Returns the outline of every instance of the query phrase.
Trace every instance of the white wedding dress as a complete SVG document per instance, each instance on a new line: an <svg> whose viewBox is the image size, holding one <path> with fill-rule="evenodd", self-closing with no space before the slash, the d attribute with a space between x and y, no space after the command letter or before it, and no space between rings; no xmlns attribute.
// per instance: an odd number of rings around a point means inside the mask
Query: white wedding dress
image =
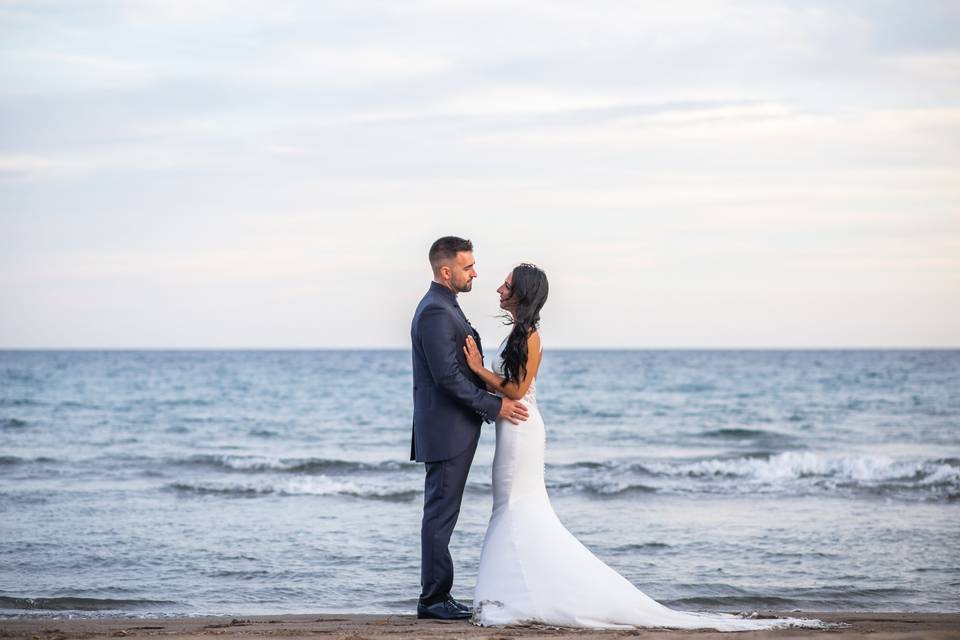
<svg viewBox="0 0 960 640"><path fill-rule="evenodd" d="M529 419L517 426L502 418L496 421L496 446L493 464L493 510L483 544L474 597L473 623L483 626L495 626L532 623L585 628L620 628L653 627L688 629L708 628L723 631L742 631L795 626L822 627L821 621L788 618L776 619L752 619L727 614L682 612L669 609L647 596L590 552L560 522L550 503L544 480L545 426L537 405L534 381L523 400L529 411ZM502 373L503 341L494 359L494 370Z"/></svg>

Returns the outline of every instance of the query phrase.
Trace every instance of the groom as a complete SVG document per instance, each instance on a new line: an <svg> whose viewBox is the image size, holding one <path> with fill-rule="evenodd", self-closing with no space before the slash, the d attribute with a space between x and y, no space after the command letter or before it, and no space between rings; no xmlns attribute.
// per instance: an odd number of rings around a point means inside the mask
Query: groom
<svg viewBox="0 0 960 640"><path fill-rule="evenodd" d="M526 409L521 403L487 393L484 382L466 366L463 349L467 335L472 335L480 348L480 337L467 320L457 302L457 294L471 291L473 278L477 277L471 241L448 235L435 241L428 252L434 281L416 309L411 325L414 407L411 460L426 463L425 493L421 535L421 592L417 609L418 618L463 619L471 617L473 611L449 595L453 584L453 564L448 545L459 514L464 488L480 435L481 422L503 417L516 424L529 417Z"/></svg>

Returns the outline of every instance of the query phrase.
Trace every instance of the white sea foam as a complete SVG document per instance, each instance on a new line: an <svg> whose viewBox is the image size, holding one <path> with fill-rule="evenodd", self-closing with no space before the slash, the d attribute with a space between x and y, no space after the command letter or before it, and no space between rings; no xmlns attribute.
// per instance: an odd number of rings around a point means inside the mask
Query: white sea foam
<svg viewBox="0 0 960 640"><path fill-rule="evenodd" d="M834 455L816 452L784 452L767 458L747 457L728 459L714 459L676 465L655 464L650 466L651 470L671 475L704 476L728 476L772 483L803 478L828 478L866 483L890 481L913 481L927 484L960 481L960 467L943 461L921 460L900 460L885 456L859 455Z"/></svg>
<svg viewBox="0 0 960 640"><path fill-rule="evenodd" d="M285 479L255 479L239 482L220 480L182 481L168 485L169 488L185 493L230 495L237 496L252 496L273 494L288 496L333 496L337 495L389 500L411 500L420 490L414 487L362 484L353 481L323 476L299 476Z"/></svg>
<svg viewBox="0 0 960 640"><path fill-rule="evenodd" d="M550 489L562 492L581 491L601 497L625 496L630 493L704 493L722 495L741 495L755 493L807 494L811 491L841 494L872 494L915 499L954 500L960 490L960 461L953 459L900 459L887 456L852 454L845 455L808 451L804 452L787 452L761 457L714 458L683 462L652 462L644 464L620 462L562 465L547 471Z"/></svg>
<svg viewBox="0 0 960 640"><path fill-rule="evenodd" d="M375 462L368 462L329 458L305 457L287 457L256 455L201 454L171 461L175 464L181 464L216 467L222 470L245 472L272 472L319 473L331 472L346 473L361 471L392 471L404 468L414 468L415 464L394 460L386 460Z"/></svg>

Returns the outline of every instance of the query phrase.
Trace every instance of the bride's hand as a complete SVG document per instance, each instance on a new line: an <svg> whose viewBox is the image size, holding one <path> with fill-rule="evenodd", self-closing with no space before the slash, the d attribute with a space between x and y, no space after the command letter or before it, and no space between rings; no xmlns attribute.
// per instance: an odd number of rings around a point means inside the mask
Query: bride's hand
<svg viewBox="0 0 960 640"><path fill-rule="evenodd" d="M476 372L483 368L483 360L475 341L474 341L473 337L468 335L466 338L466 342L463 348L465 355L467 364L472 371Z"/></svg>

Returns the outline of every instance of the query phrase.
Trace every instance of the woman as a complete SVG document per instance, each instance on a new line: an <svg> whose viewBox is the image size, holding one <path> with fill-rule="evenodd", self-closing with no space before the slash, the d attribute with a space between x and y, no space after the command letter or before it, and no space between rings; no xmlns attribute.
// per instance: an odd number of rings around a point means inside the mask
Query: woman
<svg viewBox="0 0 960 640"><path fill-rule="evenodd" d="M464 349L470 368L484 379L490 390L515 400L522 400L529 410L529 420L517 425L501 418L496 424L496 448L493 466L493 510L483 544L474 599L474 622L484 627L534 622L569 627L602 628L664 627L689 629L708 628L723 631L757 630L791 626L824 626L820 621L785 618L756 620L725 614L694 613L671 610L648 597L600 560L566 530L551 507L544 481L545 428L537 407L535 381L542 357L538 316L548 296L548 283L545 273L534 265L522 264L513 270L498 289L501 308L509 315L512 329L494 357L494 371L485 369L476 344L468 337Z"/></svg>

